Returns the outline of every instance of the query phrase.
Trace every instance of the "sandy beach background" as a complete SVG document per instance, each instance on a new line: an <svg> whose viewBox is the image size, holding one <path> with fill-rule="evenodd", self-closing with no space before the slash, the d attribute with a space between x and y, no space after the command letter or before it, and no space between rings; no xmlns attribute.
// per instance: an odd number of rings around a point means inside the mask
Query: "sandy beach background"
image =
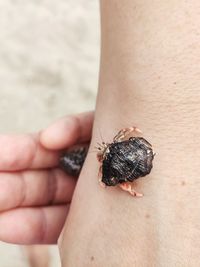
<svg viewBox="0 0 200 267"><path fill-rule="evenodd" d="M36 131L45 127L54 120L67 114L89 110L94 108L97 89L99 60L99 8L97 0L62 0L58 1L52 0L0 0L0 7L0 119L0 133L20 133ZM45 267L50 266L55 267L60 266L57 247L35 247L27 249L23 247L6 244L0 241L0 267L25 267L30 266ZM40 265L34 265L34 257L42 256ZM32 265L31 265L27 255L32 258Z"/></svg>

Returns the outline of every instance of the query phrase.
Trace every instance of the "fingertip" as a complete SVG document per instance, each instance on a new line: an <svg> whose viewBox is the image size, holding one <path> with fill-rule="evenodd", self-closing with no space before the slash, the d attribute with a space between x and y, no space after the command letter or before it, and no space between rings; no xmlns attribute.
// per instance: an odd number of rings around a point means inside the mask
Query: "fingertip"
<svg viewBox="0 0 200 267"><path fill-rule="evenodd" d="M66 148L71 146L77 143L78 142L86 142L90 141L91 137L93 122L94 117L94 113L92 112L85 112L78 114L74 115L70 115L60 119L56 122L52 124L44 130L41 131L39 135L40 141L40 142L45 148L54 150L58 150Z"/></svg>
<svg viewBox="0 0 200 267"><path fill-rule="evenodd" d="M40 141L43 146L49 149L57 150L66 148L67 147L73 144L77 138L77 123L74 118L68 117L59 120L55 122L40 132Z"/></svg>

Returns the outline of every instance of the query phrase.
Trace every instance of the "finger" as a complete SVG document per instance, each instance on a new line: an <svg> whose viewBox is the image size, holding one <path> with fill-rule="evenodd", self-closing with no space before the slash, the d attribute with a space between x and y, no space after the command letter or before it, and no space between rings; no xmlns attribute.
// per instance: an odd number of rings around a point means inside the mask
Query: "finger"
<svg viewBox="0 0 200 267"><path fill-rule="evenodd" d="M71 201L72 196L74 189L76 181L73 177L67 176L62 170L58 169L47 169L49 170L28 171L24 171L17 173L0 173L0 211L4 211L18 207L37 206L51 205L67 203Z"/></svg>
<svg viewBox="0 0 200 267"><path fill-rule="evenodd" d="M39 139L39 134L27 134L25 135L0 135L0 171L12 171L21 170L29 168L44 168L53 167L58 165L59 158L61 153L57 151L51 151L45 148L40 144Z"/></svg>
<svg viewBox="0 0 200 267"><path fill-rule="evenodd" d="M62 118L53 124L51 125L40 133L40 141L43 146L49 149L57 149L55 150L62 149L68 147L77 143L86 142L90 141L91 137L94 113L92 112L86 112L80 114L68 116Z"/></svg>
<svg viewBox="0 0 200 267"><path fill-rule="evenodd" d="M5 242L17 244L52 244L56 243L61 231L67 216L69 208L69 205L63 205L59 206L55 206L38 208L22 208L8 211L1 213L0 218L0 240Z"/></svg>
<svg viewBox="0 0 200 267"><path fill-rule="evenodd" d="M39 245L32 245L30 246L21 246L22 252L25 256L29 267L48 267L50 266L52 261L51 258L51 254L49 248L49 246Z"/></svg>

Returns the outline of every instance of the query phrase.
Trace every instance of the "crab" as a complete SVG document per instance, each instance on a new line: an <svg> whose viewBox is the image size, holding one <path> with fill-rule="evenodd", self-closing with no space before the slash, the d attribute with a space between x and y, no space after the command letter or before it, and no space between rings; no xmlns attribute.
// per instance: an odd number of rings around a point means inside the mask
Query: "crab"
<svg viewBox="0 0 200 267"><path fill-rule="evenodd" d="M62 151L64 152L62 153L59 161L59 165L62 170L68 174L74 177L78 177L80 173L86 157L88 150L88 145L86 144L81 144L83 145L74 146L66 151Z"/></svg>
<svg viewBox="0 0 200 267"><path fill-rule="evenodd" d="M138 136L132 136L128 139L127 137L134 133L137 134L142 134L142 130L134 126L133 127L125 128L121 129L118 133L113 139L113 143L107 143L103 142L99 145L97 155L97 159L101 164L99 170L99 184L103 187L110 186L114 186L118 185L122 190L126 191L130 194L135 197L141 197L144 195L136 191L133 186L132 182L140 177L147 176L145 175L149 174L153 166L152 164L155 154L153 151L152 146L147 140L142 137Z"/></svg>

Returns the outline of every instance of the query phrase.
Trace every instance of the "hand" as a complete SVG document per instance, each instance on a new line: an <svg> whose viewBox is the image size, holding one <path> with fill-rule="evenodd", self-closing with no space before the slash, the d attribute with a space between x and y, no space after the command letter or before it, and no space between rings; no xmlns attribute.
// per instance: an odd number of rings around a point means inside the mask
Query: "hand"
<svg viewBox="0 0 200 267"><path fill-rule="evenodd" d="M57 167L61 150L82 142L89 142L91 137L91 133L93 118L93 111L81 114L69 116L61 119L46 129L37 134L15 135L0 135L0 142L0 217L0 240L11 243L23 244L56 243L57 240L67 216L72 196L76 182L76 179L66 174Z"/></svg>

